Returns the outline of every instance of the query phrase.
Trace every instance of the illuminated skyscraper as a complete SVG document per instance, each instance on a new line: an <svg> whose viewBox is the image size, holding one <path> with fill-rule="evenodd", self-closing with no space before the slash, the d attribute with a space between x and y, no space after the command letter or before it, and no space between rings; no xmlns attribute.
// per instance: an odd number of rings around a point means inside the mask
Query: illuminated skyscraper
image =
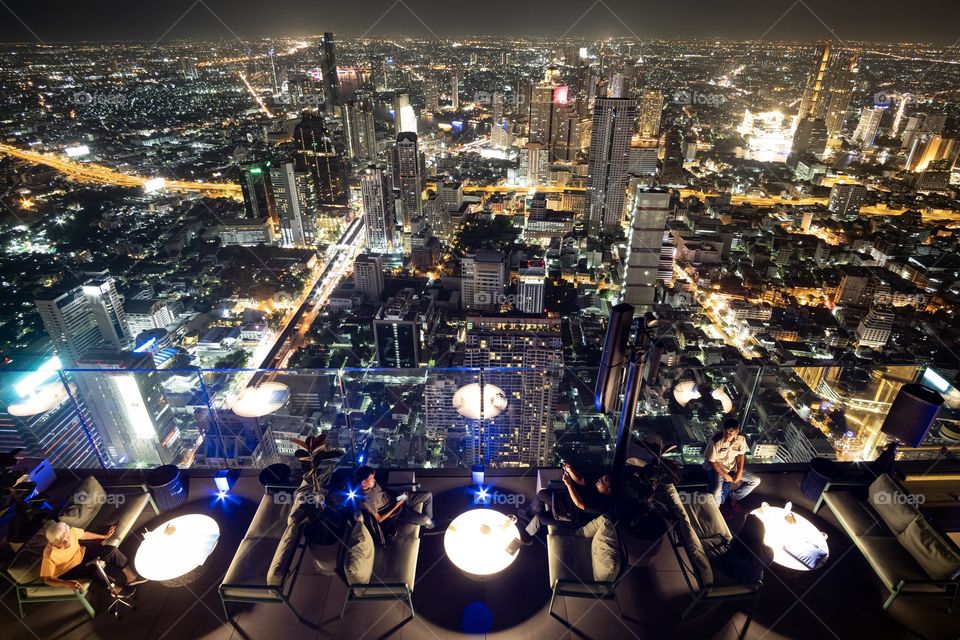
<svg viewBox="0 0 960 640"><path fill-rule="evenodd" d="M622 301L633 306L640 312L646 312L654 302L655 289L658 278L666 224L670 211L671 194L667 191L637 191L632 213Z"/></svg>
<svg viewBox="0 0 960 640"><path fill-rule="evenodd" d="M451 105L453 110L455 111L459 110L459 92L460 78L458 72L454 71L451 76Z"/></svg>
<svg viewBox="0 0 960 640"><path fill-rule="evenodd" d="M636 101L629 99L597 98L595 102L589 156L587 183L587 191L589 199L589 224L591 231L611 231L621 226L622 222L629 164L631 140L634 132L636 115Z"/></svg>
<svg viewBox="0 0 960 640"><path fill-rule="evenodd" d="M103 340L99 327L81 286L76 286L68 289L55 289L36 298L35 304L40 315L46 332L65 366L70 366L81 356L89 350L101 344Z"/></svg>
<svg viewBox="0 0 960 640"><path fill-rule="evenodd" d="M394 114L395 132L398 134L407 132L417 134L417 116L410 102L409 94L401 92L396 92L394 99Z"/></svg>
<svg viewBox="0 0 960 640"><path fill-rule="evenodd" d="M791 150L791 154L800 155L806 153L812 154L819 159L823 156L827 144L828 132L826 123L822 119L804 118L798 122L794 135Z"/></svg>
<svg viewBox="0 0 960 640"><path fill-rule="evenodd" d="M858 217L860 208L866 199L867 193L867 188L859 184L843 183L837 183L831 189L828 204L828 210L841 220L853 220Z"/></svg>
<svg viewBox="0 0 960 640"><path fill-rule="evenodd" d="M376 139L373 110L369 101L364 99L356 99L348 102L342 106L344 133L349 156L356 160L373 160L376 156Z"/></svg>
<svg viewBox="0 0 960 640"><path fill-rule="evenodd" d="M515 306L520 311L524 313L539 314L544 312L544 295L546 271L544 260L524 260L520 262L519 270L518 298Z"/></svg>
<svg viewBox="0 0 960 640"><path fill-rule="evenodd" d="M578 120L574 102L569 101L561 103L554 103L553 108L553 116L551 142L551 149L552 159L557 161L568 162L575 160L579 147Z"/></svg>
<svg viewBox="0 0 960 640"><path fill-rule="evenodd" d="M76 372L72 376L89 411L94 427L102 439L111 461L119 466L168 464L176 460L181 450L180 433L175 421L172 410L161 388L161 378L155 367L151 354L111 350L93 350L78 361L79 368L99 370L94 372Z"/></svg>
<svg viewBox="0 0 960 640"><path fill-rule="evenodd" d="M422 192L424 186L422 172L422 161L416 133L410 132L403 132L398 134L393 156L393 171L394 183L400 192L401 209L398 213L397 218L405 233L410 234L412 219L422 217Z"/></svg>
<svg viewBox="0 0 960 640"><path fill-rule="evenodd" d="M637 132L641 138L657 138L659 135L661 118L664 105L664 97L660 90L656 89L651 89L643 92L640 98L638 110L639 114Z"/></svg>
<svg viewBox="0 0 960 640"><path fill-rule="evenodd" d="M506 409L494 418L470 425L473 451L483 452L482 463L500 467L539 466L551 464L555 440L553 424L563 358L560 318L539 318L492 316L488 317L467 317L468 327L464 349L464 366L470 368L485 368L484 382L501 388L508 400Z"/></svg>
<svg viewBox="0 0 960 640"><path fill-rule="evenodd" d="M863 147L868 147L872 146L876 137L881 121L886 109L882 107L865 107L863 111L856 129L851 139L854 144L858 144Z"/></svg>
<svg viewBox="0 0 960 640"><path fill-rule="evenodd" d="M828 98L829 96L825 117L828 139L834 139L839 137L843 129L853 92L855 88L857 75L859 71L857 53L835 52L831 65Z"/></svg>
<svg viewBox="0 0 960 640"><path fill-rule="evenodd" d="M826 87L831 49L831 42L827 41L817 46L812 67L808 74L806 86L800 101L799 118L823 118L827 107L826 92Z"/></svg>
<svg viewBox="0 0 960 640"><path fill-rule="evenodd" d="M501 252L488 249L480 249L475 254L464 256L461 260L461 303L464 308L491 310L499 308L507 279L506 265L504 256Z"/></svg>
<svg viewBox="0 0 960 640"><path fill-rule="evenodd" d="M523 186L532 187L543 186L547 184L550 162L549 151L543 143L531 142L519 151L519 172L518 176Z"/></svg>
<svg viewBox="0 0 960 640"><path fill-rule="evenodd" d="M37 362L33 370L12 376L8 373L3 379L11 384L5 385L0 402L0 450L7 451L17 448L23 448L27 456L46 458L55 469L87 469L98 468L103 460L109 464L102 441L97 431L92 428L89 414L83 400L74 394L75 401L65 394L61 402L45 412L30 416L15 416L7 412L7 407L31 395L42 385L55 384L60 380L58 371L62 365L57 357L51 357ZM24 366L23 358L19 358L20 366Z"/></svg>
<svg viewBox="0 0 960 640"><path fill-rule="evenodd" d="M424 100L424 109L429 114L439 112L439 85L436 76L430 76L425 79L423 84Z"/></svg>
<svg viewBox="0 0 960 640"><path fill-rule="evenodd" d="M340 152L336 149L331 135L321 117L307 114L297 125L294 130L294 156L297 163L297 170L308 172L313 180L317 203L325 205L339 205L346 204L349 196L345 163Z"/></svg>
<svg viewBox="0 0 960 640"><path fill-rule="evenodd" d="M241 186L244 202L246 217L250 219L270 219L274 224L277 220L274 200L270 178L270 161L250 164L241 167Z"/></svg>
<svg viewBox="0 0 960 640"><path fill-rule="evenodd" d="M394 202L390 177L384 170L374 167L369 167L361 179L361 193L367 249L373 253L385 253L393 250L395 221Z"/></svg>
<svg viewBox="0 0 960 640"><path fill-rule="evenodd" d="M326 109L327 113L333 114L336 107L340 105L339 84L335 52L335 46L332 33L326 31L319 42L320 68L323 78Z"/></svg>
<svg viewBox="0 0 960 640"><path fill-rule="evenodd" d="M127 322L122 300L116 288L115 280L106 271L102 274L85 282L82 288L84 296L92 312L104 342L116 349L126 348L132 340Z"/></svg>
<svg viewBox="0 0 960 640"><path fill-rule="evenodd" d="M366 303L378 303L382 298L384 286L383 267L381 256L374 254L359 254L354 262L354 270L353 279L356 291L362 294Z"/></svg>
<svg viewBox="0 0 960 640"><path fill-rule="evenodd" d="M310 174L298 168L294 162L283 162L271 168L271 181L281 233L281 245L289 247L312 247L316 240L315 220L318 207L314 182Z"/></svg>

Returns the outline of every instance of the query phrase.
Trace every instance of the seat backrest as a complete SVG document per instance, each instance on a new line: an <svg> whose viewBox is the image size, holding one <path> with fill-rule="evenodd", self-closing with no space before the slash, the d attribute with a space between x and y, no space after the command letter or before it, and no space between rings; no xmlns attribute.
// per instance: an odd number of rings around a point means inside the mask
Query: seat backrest
<svg viewBox="0 0 960 640"><path fill-rule="evenodd" d="M900 536L915 519L920 516L920 512L912 503L910 494L897 482L890 476L884 473L879 475L869 486L868 491L869 504L896 536Z"/></svg>
<svg viewBox="0 0 960 640"><path fill-rule="evenodd" d="M713 585L714 577L709 558L703 546L675 487L671 484L665 487L664 492L674 519L670 524L672 537L683 547L690 562L690 568L700 589L704 589Z"/></svg>
<svg viewBox="0 0 960 640"><path fill-rule="evenodd" d="M97 479L92 476L87 476L61 510L59 520L71 526L85 530L97 516L101 508L107 504L106 493L104 489Z"/></svg>

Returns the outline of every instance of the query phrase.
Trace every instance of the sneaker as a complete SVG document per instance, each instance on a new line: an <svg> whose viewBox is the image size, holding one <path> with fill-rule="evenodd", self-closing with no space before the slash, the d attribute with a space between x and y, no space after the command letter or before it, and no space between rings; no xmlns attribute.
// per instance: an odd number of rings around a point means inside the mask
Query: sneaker
<svg viewBox="0 0 960 640"><path fill-rule="evenodd" d="M148 582L148 580L147 579L140 576L137 577L137 578L131 581L127 584L128 587L132 587L135 586Z"/></svg>
<svg viewBox="0 0 960 640"><path fill-rule="evenodd" d="M435 528L435 524L432 518L427 518L425 522L421 525L424 528L429 530Z"/></svg>

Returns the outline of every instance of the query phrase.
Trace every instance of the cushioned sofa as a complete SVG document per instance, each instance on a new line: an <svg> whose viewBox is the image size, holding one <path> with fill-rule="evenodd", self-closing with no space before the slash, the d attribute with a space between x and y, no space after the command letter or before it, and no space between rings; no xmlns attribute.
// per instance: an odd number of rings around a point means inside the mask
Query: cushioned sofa
<svg viewBox="0 0 960 640"><path fill-rule="evenodd" d="M824 505L833 513L839 524L863 555L875 573L890 593L884 604L886 610L901 593L949 598L948 610L953 611L960 597L960 552L950 539L934 528L915 506L917 500L899 483L886 473L874 479L828 483L814 508L814 514Z"/></svg>
<svg viewBox="0 0 960 640"><path fill-rule="evenodd" d="M387 538L383 546L375 544L373 536L364 522L365 514L360 511L356 513L354 524L348 529L341 564L348 587L347 594L340 612L340 618L344 615L348 603L359 600L404 600L410 609L410 620L415 616L412 600L420 545L420 525L398 523L395 534ZM415 510L420 511L422 505L416 505Z"/></svg>
<svg viewBox="0 0 960 640"><path fill-rule="evenodd" d="M553 609L557 596L566 597L614 600L622 614L616 592L616 584L624 562L625 553L613 521L603 514L576 530L550 525L548 529L547 542L549 577L552 594L548 613L555 617Z"/></svg>
<svg viewBox="0 0 960 640"><path fill-rule="evenodd" d="M114 546L119 546L127 536L145 509L149 504L157 514L158 510L145 485L128 485L104 487L92 475L82 482L59 512L58 520L74 527L97 532L105 531L116 524L115 534L105 543ZM83 589L77 593L71 588L52 587L45 584L39 574L41 557L47 541L43 532L39 532L16 553L4 574L15 588L18 602L20 616L25 617L24 604L64 601L79 601L92 617L96 613L86 598L92 581L82 580Z"/></svg>
<svg viewBox="0 0 960 640"><path fill-rule="evenodd" d="M672 484L662 488L664 502L669 505L673 520L669 524L668 535L687 585L693 598L692 602L681 615L683 619L700 603L712 601L748 600L749 604L746 621L741 629L740 637L745 638L762 588L762 582L741 582L731 577L723 570L720 560L727 551L733 537L712 494L705 492L680 494Z"/></svg>
<svg viewBox="0 0 960 640"><path fill-rule="evenodd" d="M227 603L284 603L302 622L304 617L292 606L291 597L306 548L304 537L304 521L298 517L292 487L268 487L219 587L222 604L227 620L231 618Z"/></svg>

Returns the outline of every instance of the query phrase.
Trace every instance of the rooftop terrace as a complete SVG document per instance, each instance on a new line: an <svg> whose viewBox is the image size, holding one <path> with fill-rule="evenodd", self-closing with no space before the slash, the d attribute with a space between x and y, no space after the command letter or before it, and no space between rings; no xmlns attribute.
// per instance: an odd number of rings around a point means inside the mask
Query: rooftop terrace
<svg viewBox="0 0 960 640"><path fill-rule="evenodd" d="M188 586L170 587L152 581L139 587L135 610L116 619L104 613L107 594L96 588L90 601L99 614L91 620L77 603L64 602L29 605L24 620L18 619L16 599L5 584L0 613L0 636L11 640L47 638L203 639L318 638L546 638L736 638L746 616L737 604L698 607L686 620L679 619L690 600L677 560L667 543L656 550L649 566L626 567L617 590L625 618L618 616L612 601L560 598L554 610L568 625L547 614L550 596L546 547L542 538L521 549L514 564L483 583L469 578L445 556L442 533L422 537L413 602L417 617L405 622L409 611L399 602L360 602L351 604L344 619L337 619L347 587L341 576L319 575L307 554L291 600L308 623L299 622L286 607L269 604L231 605L235 625L225 620L217 590L264 492L254 474L241 476L226 499L218 500L213 480L199 471L188 475L188 501L175 510L157 516L147 509L136 525L152 527L182 513L207 513L218 522L222 536L199 577ZM803 474L793 465L765 465L756 469L763 483L745 502L746 511L766 501L777 506L792 500L796 512L810 519L829 536L830 556L824 567L804 573L773 565L767 570L758 607L747 637L752 639L803 638L958 638L960 612L948 614L943 600L902 595L885 613L881 607L888 593L827 509L811 515L812 504L799 492ZM432 475L418 469L418 481L435 495L436 532L442 532L449 520L472 506L468 479L463 472ZM486 477L495 489L534 498L536 475L532 473ZM76 475L64 470L50 492L55 501L68 495L78 483ZM130 534L120 548L132 558L140 541ZM119 472L97 472L105 487L118 482ZM732 531L738 531L744 517L741 513L729 522ZM127 471L123 483L140 473ZM511 507L492 505L508 514Z"/></svg>

